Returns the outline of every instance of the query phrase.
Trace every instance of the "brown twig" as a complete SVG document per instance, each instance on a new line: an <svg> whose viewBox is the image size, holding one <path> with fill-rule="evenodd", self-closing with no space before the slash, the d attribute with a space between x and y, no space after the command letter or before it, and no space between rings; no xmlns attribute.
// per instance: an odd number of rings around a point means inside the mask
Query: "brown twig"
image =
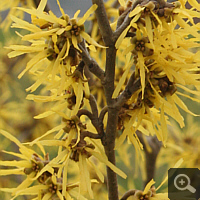
<svg viewBox="0 0 200 200"><path fill-rule="evenodd" d="M98 23L101 33L101 34L106 45L107 46L109 46L113 38L112 39L113 32L110 26L110 25L107 15L104 5L104 1L102 0L92 0L92 3L97 5L98 7L95 12Z"/></svg>
<svg viewBox="0 0 200 200"><path fill-rule="evenodd" d="M133 94L135 92L141 87L141 83L140 78L136 79L135 74L135 73L134 71L130 78L126 86L124 91L119 95L115 104L114 107L119 108L117 107L121 108L124 104Z"/></svg>
<svg viewBox="0 0 200 200"><path fill-rule="evenodd" d="M104 81L104 74L105 74L104 70L102 70L95 60L92 58L91 58L89 53L85 46L85 41L84 41L79 44L79 48L81 49L80 55L82 56L82 59L84 62L88 67L90 72L91 72L97 77L101 80L102 84Z"/></svg>
<svg viewBox="0 0 200 200"><path fill-rule="evenodd" d="M121 24L113 34L113 37L114 41L117 41L118 38L121 34L127 27L130 23L132 19L133 18L129 18L129 11L126 16L125 18L124 16L124 20L122 24L121 22ZM141 3L143 0L137 0L135 1L134 1L132 6L130 10L130 11L134 9L137 5Z"/></svg>
<svg viewBox="0 0 200 200"><path fill-rule="evenodd" d="M99 116L99 120L103 125L103 120L105 115L108 111L108 106L105 106L101 111Z"/></svg>
<svg viewBox="0 0 200 200"><path fill-rule="evenodd" d="M99 134L93 133L89 131L81 131L81 139L85 139L83 138L88 137L94 139L101 139L101 136Z"/></svg>
<svg viewBox="0 0 200 200"><path fill-rule="evenodd" d="M88 118L92 120L93 118L93 114L89 111L85 109L82 109L78 111L77 115L79 118L83 115L86 115Z"/></svg>
<svg viewBox="0 0 200 200"><path fill-rule="evenodd" d="M143 144L146 160L145 168L146 170L147 178L144 183L144 188L148 182L152 180L152 178L154 178L156 167L156 160L162 146L162 142L159 141L156 136L145 136L143 137L142 133L138 131L137 130L137 134L139 138L141 143ZM152 151L149 151L146 144L147 144L147 142ZM145 143L144 138L145 137L146 141Z"/></svg>
<svg viewBox="0 0 200 200"><path fill-rule="evenodd" d="M118 111L117 109L109 108L108 106L108 117L106 131L105 140L106 138L106 145L104 146L105 152L109 161L113 164L116 165L115 156L115 149L114 151L115 143L115 139L117 130L118 116ZM111 169L108 166L107 168L107 172L108 186L109 200L117 200L119 199L118 194L118 187L117 176L115 172Z"/></svg>
<svg viewBox="0 0 200 200"><path fill-rule="evenodd" d="M120 200L127 200L128 198L129 197L135 195L135 194L137 190L133 189L131 190L130 190L124 193L124 194L121 198Z"/></svg>
<svg viewBox="0 0 200 200"><path fill-rule="evenodd" d="M98 112L97 103L95 97L91 94L90 93L89 101L92 112L94 118L98 119Z"/></svg>

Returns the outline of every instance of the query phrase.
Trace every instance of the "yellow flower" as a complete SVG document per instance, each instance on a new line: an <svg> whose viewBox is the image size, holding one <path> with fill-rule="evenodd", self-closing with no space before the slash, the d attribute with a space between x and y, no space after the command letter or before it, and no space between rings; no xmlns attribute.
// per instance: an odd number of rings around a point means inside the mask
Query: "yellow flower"
<svg viewBox="0 0 200 200"><path fill-rule="evenodd" d="M20 195L18 192L27 188L34 182L34 178L38 173L42 172L40 177L38 177L38 181L42 183L46 181L46 180L50 175L54 173L54 169L50 167L46 167L43 171L44 166L48 163L48 155L44 156L44 159L40 156L34 151L33 150L26 147L18 140L13 136L9 133L3 130L0 130L0 134L4 136L16 144L19 148L20 153L16 153L12 152L4 151L5 153L16 156L21 160L17 161L15 160L9 161L0 161L0 166L7 166L11 169L1 169L0 171L0 175L2 176L14 174L21 175L27 175L26 179L20 184L15 188L3 188L0 190L8 192L12 192L13 198L13 199ZM45 152L42 146L40 146L41 151L45 154Z"/></svg>
<svg viewBox="0 0 200 200"><path fill-rule="evenodd" d="M157 5L152 2L144 3L139 4L129 15L132 19L129 26L124 30L116 42L115 46L120 50L117 51L122 51L126 58L126 64L124 68L124 72L116 87L112 97L117 98L121 90L124 89L125 82L129 74L135 70L135 78L140 80L141 86L126 103L123 109L125 109L125 114L122 119L124 128L123 132L117 140L116 145L117 149L127 137L134 145L138 149L142 148L135 132L138 129L145 134L156 134L159 140L163 141L165 146L168 137L167 124L169 124L167 115L173 118L183 127L184 125L184 119L180 113L178 107L191 115L198 116L189 110L179 96L183 96L199 103L199 81L198 66L200 65L199 54L195 48L199 48L199 42L200 35L198 32L199 28L194 23L195 13L199 18L199 14L197 11L185 9L179 2L171 3L167 3L163 1L163 5ZM191 97L180 90L184 90L188 93L197 96L197 98ZM188 86L193 86L194 89L189 89ZM143 124L148 129L146 130L142 127ZM184 18L189 19L186 22ZM189 34L194 37L188 37ZM133 36L129 37L128 33ZM177 29L177 25L181 26ZM125 38L126 35L129 39Z"/></svg>
<svg viewBox="0 0 200 200"><path fill-rule="evenodd" d="M168 193L156 193L156 191L155 187L152 187L152 185L156 182L152 180L152 181L149 182L146 186L143 192L141 191L136 191L135 195L133 199L136 200L144 199L155 200L169 200L168 195Z"/></svg>
<svg viewBox="0 0 200 200"><path fill-rule="evenodd" d="M90 178L89 166L92 166L98 178L102 182L104 182L104 177L102 173L93 162L92 157L95 157L97 161L106 165L119 175L124 178L127 176L119 169L110 162L108 160L102 148L94 141L89 139L85 140L81 139L80 133L75 124L70 121L66 121L67 127L63 128L70 133L65 134L62 141L54 139L55 140L43 140L39 141L37 140L33 141L33 144L39 144L43 146L60 146L60 149L56 157L50 161L48 165L53 168L58 167L58 178L61 177L63 171L63 178L62 185L63 189L68 182L68 172L69 162L75 161L79 168L79 194L83 194L87 193L92 200L94 197L93 192L91 188L91 184L97 182L97 181ZM63 190L61 195L65 196L67 191ZM42 174L39 173L35 178L35 180ZM60 137L63 134L58 133ZM70 131L67 129L71 127ZM45 170L45 166L44 168L43 170ZM97 150L94 149L97 148Z"/></svg>
<svg viewBox="0 0 200 200"><path fill-rule="evenodd" d="M200 35L198 32L198 27L194 23L194 17L199 15L198 11L193 11L180 7L180 2L172 3L167 3L163 1L164 7L159 7L152 2L145 3L137 6L134 10L130 12L129 17L133 17L130 24L120 36L115 44L116 48L119 48L122 42L127 40L124 39L128 32L133 34L136 30L136 36L131 38L128 46L125 48L124 55L131 51L133 55L132 64L135 64L136 72L136 77L139 72L141 80L142 92L142 97L144 97L144 90L146 82L145 77L154 64L153 70L158 65L158 69L163 71L171 82L182 83L180 84L186 85L185 81L190 81L185 77L190 75L189 71L195 70L199 64L198 53L192 53L190 48L194 49L200 45L195 41L199 41ZM194 85L198 85L196 77L189 83ZM187 18L192 25L190 25L182 19ZM189 34L196 38L186 38ZM176 29L177 25L179 25L180 29Z"/></svg>
<svg viewBox="0 0 200 200"><path fill-rule="evenodd" d="M14 16L10 16L14 22L12 27L17 28L24 29L29 31L32 33L21 36L22 40L26 40L30 42L32 46L15 45L11 45L8 49L14 50L7 55L10 57L15 57L27 53L32 53L36 54L27 64L26 69L21 72L19 77L20 79L27 70L39 77L34 86L33 86L27 90L35 91L43 82L49 78L54 81L56 76L61 76L61 78L67 74L71 73L71 66L75 66L79 64L80 56L78 52L79 50L78 44L85 39L89 44L98 46L99 47L104 47L97 44L84 30L84 23L91 14L97 9L96 3L86 12L82 18L77 18L80 11L77 11L74 16L71 20L68 15L66 15L60 5L59 1L57 1L62 15L60 18L56 17L50 10L49 15L43 11L48 0L42 0L39 5L37 9L17 8L32 15L32 23L29 23L18 18Z"/></svg>

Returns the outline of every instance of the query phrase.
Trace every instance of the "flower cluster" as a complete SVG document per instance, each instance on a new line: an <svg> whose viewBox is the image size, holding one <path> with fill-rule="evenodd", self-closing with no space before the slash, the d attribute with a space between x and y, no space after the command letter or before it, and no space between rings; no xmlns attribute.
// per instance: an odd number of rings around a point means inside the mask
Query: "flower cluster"
<svg viewBox="0 0 200 200"><path fill-rule="evenodd" d="M71 17L65 13L58 0L56 0L62 16L58 17L48 9L47 0L40 0L39 5L35 7L35 1L17 0L7 6L20 6L11 10L9 15L13 22L11 28L17 28L16 34L23 40L20 44L6 45L6 49L10 51L7 57L21 61L19 79L28 71L35 82L25 90L32 93L37 90L38 94L28 94L27 99L39 103L37 108L34 103L23 103L9 106L7 102L10 96L10 83L15 85L10 76L6 65L2 64L0 79L1 105L0 124L0 134L4 141L8 140L10 145L13 141L17 146L20 152L2 151L10 156L14 156L16 160L0 159L0 176L17 175L25 177L16 188L2 187L0 191L12 193L10 199L14 199L23 196L32 196L34 200L63 199L102 199L101 194L103 183L107 181L112 199L118 199L118 195L112 194L116 192L117 184L116 174L126 179L126 174L115 166L115 150L118 150L117 159L129 168L131 167L130 142L134 147L136 154L135 163L142 166L144 162L137 162L140 155L144 161L144 156L141 150L145 150L146 157L157 154L161 147L159 140L166 147L171 147L168 151L176 157L175 161L183 157L188 159L192 151L197 151L198 141L193 139L196 135L180 137L178 132L173 132L175 141L181 144L183 148L175 146L172 142L167 142L168 136L168 126L172 125L170 117L176 121L181 128L185 126L184 119L179 108L188 113L198 116L188 109L181 96L193 101L199 102L200 90L199 74L200 58L199 48L200 44L199 23L196 23L195 18L200 18L199 12L200 8L196 0L182 0L170 3L164 0L126 0L93 1L93 5L86 11L83 17L79 17L80 9ZM168 199L167 194L158 194L152 185L156 182L152 180L146 186L144 191L134 190L124 195L133 195L134 200L161 200ZM10 134L15 130L31 142L23 143ZM146 137L156 135L160 146L157 150ZM31 17L31 22L24 21L19 13L28 13ZM192 167L199 163L198 156L194 155L192 161ZM20 111L13 114L17 121L13 124L8 117L15 111ZM84 24L87 20L92 28L88 32ZM8 8L4 2L2 11ZM39 119L40 122L32 121L31 118ZM107 169L107 180L105 176L105 165ZM191 9L186 8L187 3L191 5ZM23 94L17 90L18 96ZM24 61L26 66L22 69ZM105 23L106 30L101 20ZM127 139L129 143L123 143Z"/></svg>
<svg viewBox="0 0 200 200"><path fill-rule="evenodd" d="M130 25L122 32L115 45L128 59L123 75L114 91L113 98L117 98L133 65L135 69L134 75L136 79L139 78L142 86L132 96L127 102L125 107L126 113L123 118L130 122L125 126L126 120L124 122L124 131L121 137L125 139L126 134L131 135L141 124L149 129L151 134L155 132L158 138L165 143L167 139L167 115L173 117L183 128L184 124L184 120L179 111L178 107L195 116L187 107L178 95L186 97L198 102L198 99L192 98L179 90L184 90L189 93L199 96L199 68L199 51L198 53L200 35L198 25L195 24L195 17L200 15L198 11L190 10L185 8L185 2L179 1L171 3L163 1L156 2L152 1L140 2L131 12L129 3L124 9L130 11L129 16L131 19ZM130 134L130 129L134 121L136 121L134 129ZM197 10L200 7L194 2L190 2ZM189 90L188 85L196 87ZM122 0L121 5L124 4ZM120 144L122 143L120 138Z"/></svg>

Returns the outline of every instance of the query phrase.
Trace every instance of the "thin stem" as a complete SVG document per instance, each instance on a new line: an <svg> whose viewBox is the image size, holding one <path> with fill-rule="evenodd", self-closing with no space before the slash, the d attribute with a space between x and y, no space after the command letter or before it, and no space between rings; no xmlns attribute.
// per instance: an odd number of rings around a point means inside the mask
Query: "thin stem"
<svg viewBox="0 0 200 200"><path fill-rule="evenodd" d="M114 107L118 108L117 107L121 108L121 106L123 106L126 101L127 103L127 101L133 94L135 92L140 88L141 88L141 83L140 78L136 79L135 77L135 73L134 71L130 78L126 86L124 91L119 95L116 102L114 106Z"/></svg>
<svg viewBox="0 0 200 200"><path fill-rule="evenodd" d="M124 17L123 23L119 23L121 24L113 34L114 38L113 37L114 41L117 41L118 38L121 34L127 27L130 23L132 19L133 18L129 18L129 11L126 16L127 17ZM138 4L142 3L143 0L137 0L135 1L134 1L131 9L130 10L130 11L134 9Z"/></svg>
<svg viewBox="0 0 200 200"><path fill-rule="evenodd" d="M100 135L95 133L93 133L89 131L81 131L81 139L85 139L83 138L88 137L94 139L101 139Z"/></svg>
<svg viewBox="0 0 200 200"><path fill-rule="evenodd" d="M99 127L101 131L101 137L102 135L101 140L103 145L106 146L106 139L104 130L104 126L103 122L105 115L108 111L108 106L105 106L101 111L99 117L98 122L99 120Z"/></svg>
<svg viewBox="0 0 200 200"><path fill-rule="evenodd" d="M154 178L156 167L156 163L157 157L160 151L162 144L163 143L159 141L156 136L149 136L147 137L143 136L141 132L137 131L137 134L139 138L141 143L143 144L146 160L145 166L147 177L147 178L144 183L144 188L146 185L146 184ZM151 152L147 147L148 144L151 149ZM146 143L145 141L146 138Z"/></svg>
<svg viewBox="0 0 200 200"><path fill-rule="evenodd" d="M90 93L89 101L90 105L94 118L98 119L98 112L97 103L95 97L91 94Z"/></svg>
<svg viewBox="0 0 200 200"><path fill-rule="evenodd" d="M78 111L77 115L79 118L83 115L85 115L90 119L94 118L93 117L93 114L89 111L85 109L82 109Z"/></svg>
<svg viewBox="0 0 200 200"><path fill-rule="evenodd" d="M124 194L120 200L126 200L129 198L127 197L134 196L137 190L133 189L131 190L130 190L125 193Z"/></svg>
<svg viewBox="0 0 200 200"><path fill-rule="evenodd" d="M105 106L101 111L99 117L99 123L100 121L103 125L103 120L105 115L108 111L108 106Z"/></svg>
<svg viewBox="0 0 200 200"><path fill-rule="evenodd" d="M85 46L85 42L83 40L83 42L79 44L79 48L81 49L81 52L79 52L82 57L82 59L86 65L87 65L90 72L92 73L101 80L102 83L104 83L104 74L105 74L104 70L102 70L95 60L92 58L91 58L89 53Z"/></svg>

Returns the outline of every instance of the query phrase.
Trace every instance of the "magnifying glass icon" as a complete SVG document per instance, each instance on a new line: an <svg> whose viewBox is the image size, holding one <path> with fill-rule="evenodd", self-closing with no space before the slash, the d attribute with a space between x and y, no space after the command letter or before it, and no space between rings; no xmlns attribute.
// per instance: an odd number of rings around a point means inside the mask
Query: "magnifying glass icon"
<svg viewBox="0 0 200 200"><path fill-rule="evenodd" d="M188 190L192 193L195 193L196 191L196 189L190 185L191 182L189 177L187 175L183 174L180 174L176 176L174 180L174 184L177 189L182 191L184 190Z"/></svg>

